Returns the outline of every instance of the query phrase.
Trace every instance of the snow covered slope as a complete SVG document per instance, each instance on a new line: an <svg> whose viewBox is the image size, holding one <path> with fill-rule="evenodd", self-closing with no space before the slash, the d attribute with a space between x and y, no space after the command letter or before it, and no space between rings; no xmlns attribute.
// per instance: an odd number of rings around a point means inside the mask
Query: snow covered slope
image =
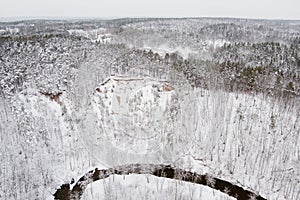
<svg viewBox="0 0 300 200"><path fill-rule="evenodd" d="M132 175L126 176L116 175L102 181L98 181L90 184L83 195L82 199L85 200L120 199L126 200L135 199L139 199L143 200L150 199L157 200L161 199L172 200L176 199L219 200L232 200L236 198L234 198L205 186L171 180L167 179L144 175Z"/></svg>
<svg viewBox="0 0 300 200"><path fill-rule="evenodd" d="M87 172L96 168L105 169L132 163L172 165L181 169L222 179L272 200L287 199L300 200L300 144L299 69L299 26L287 23L251 21L195 19L166 20L141 20L137 23L128 19L105 22L102 29L98 23L31 22L37 25L28 27L25 22L8 25L0 23L1 29L19 27L18 33L4 32L0 39L0 199L9 200L38 199L54 199L53 195L61 185L69 183L73 186ZM233 199L225 195L204 186L145 175L134 175L122 176L116 175L90 184L84 194L83 199L137 199L157 199L161 198L196 199ZM177 55L163 55L163 53L180 51L184 58ZM196 54L192 59L184 60L192 54ZM150 51L143 51L144 47L149 47Z"/></svg>
<svg viewBox="0 0 300 200"><path fill-rule="evenodd" d="M73 179L77 180L82 174L95 167L109 167L130 163L170 163L181 168L202 173L208 173L249 189L269 199L297 199L299 194L299 112L296 101L282 102L260 95L256 96L220 91L209 91L201 89L185 90L151 78L135 77L110 77L104 81L87 90L93 91L91 95L83 96L82 102L87 102L84 107L76 108L77 102L71 93L66 92L55 99L45 95L34 89L25 90L13 96L13 110L8 109L6 100L1 100L1 142L6 144L1 146L2 169L1 198L8 199L53 199L52 195L59 186ZM127 183L119 180L120 188L131 190ZM138 191L143 193L146 186L138 186ZM185 185L181 187L196 188L201 186ZM166 181L171 186L178 184L171 181ZM92 195L87 191L86 195ZM156 187L150 184L151 188Z"/></svg>
<svg viewBox="0 0 300 200"><path fill-rule="evenodd" d="M179 88L175 88L171 93L174 98L169 100L172 104L164 104L162 100L171 95L167 94L160 94L159 103L153 113L145 105L141 113L139 105L143 103L153 106L154 102L153 96L154 88L149 86L149 79L123 78L110 77L109 79L96 88L95 95L92 99L91 105L88 109L81 132L86 134L83 138L93 153L110 166L132 163L171 163L181 168L194 170L203 173L208 173L232 182L256 192L264 196L268 199L285 198L296 198L299 190L299 167L298 163L299 157L299 114L299 110L295 110L297 101L292 101L288 104L261 95L255 96L217 91L210 91L199 89L178 92ZM150 128L145 130L136 125L140 123L145 127L149 124L156 128L157 132ZM136 113L137 117L135 124L126 117ZM167 116L159 114L165 110L168 110ZM139 94L139 98L129 99L133 95ZM158 117L159 121L153 121L153 114ZM142 115L142 121L139 121L138 114ZM93 130L89 129L93 119ZM142 95L148 92L146 99ZM283 150L290 147L289 151ZM284 128L288 132L282 132ZM152 85L156 82L150 82Z"/></svg>
<svg viewBox="0 0 300 200"><path fill-rule="evenodd" d="M97 119L101 124L101 126L106 134L107 139L116 147L123 151L127 151L131 153L141 154L159 151L159 142L162 135L167 134L167 124L171 122L167 117L172 113L170 104L176 96L174 88L167 83L144 78L124 77L110 77L96 89L95 97L92 102L94 108L97 112ZM172 105L174 110L176 105ZM96 142L96 138L94 138L94 142Z"/></svg>

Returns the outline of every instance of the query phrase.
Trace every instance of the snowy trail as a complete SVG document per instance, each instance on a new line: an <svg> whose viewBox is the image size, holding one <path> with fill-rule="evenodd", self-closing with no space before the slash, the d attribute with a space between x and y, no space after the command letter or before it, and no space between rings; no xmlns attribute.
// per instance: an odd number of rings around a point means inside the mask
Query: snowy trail
<svg viewBox="0 0 300 200"><path fill-rule="evenodd" d="M239 200L253 199L254 196L256 200L264 200L266 199L250 191L246 190L239 186L233 184L224 180L219 179L206 174L204 175L199 174L181 169L176 168L169 165L149 164L130 164L112 168L99 170L98 168L87 173L79 179L72 189L70 189L70 184L66 184L62 185L60 189L58 189L54 195L55 199L59 200L63 200L80 199L84 191L90 183L99 180L107 178L112 175L120 175L141 174L145 174L177 180L194 183L211 187L213 189L218 190L231 196Z"/></svg>

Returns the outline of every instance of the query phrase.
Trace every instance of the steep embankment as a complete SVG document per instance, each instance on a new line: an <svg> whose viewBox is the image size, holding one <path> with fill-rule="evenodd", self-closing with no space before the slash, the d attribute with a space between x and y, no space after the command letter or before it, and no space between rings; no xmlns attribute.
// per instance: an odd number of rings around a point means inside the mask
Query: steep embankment
<svg viewBox="0 0 300 200"><path fill-rule="evenodd" d="M84 191L90 183L103 179L110 177L108 176L117 175L142 174L147 174L159 177L161 177L199 184L208 186L216 190L218 190L230 196L234 197L238 200L254 199L259 200L264 200L266 199L250 191L243 189L243 188L226 181L207 175L202 175L195 173L172 167L169 165L157 165L145 164L147 165L139 164L133 164L113 168L100 170L96 168L95 170L89 172L79 179L79 181L73 185L72 189L70 189L70 185L66 184L62 185L60 189L58 189L54 195L56 200L75 200L80 199Z"/></svg>

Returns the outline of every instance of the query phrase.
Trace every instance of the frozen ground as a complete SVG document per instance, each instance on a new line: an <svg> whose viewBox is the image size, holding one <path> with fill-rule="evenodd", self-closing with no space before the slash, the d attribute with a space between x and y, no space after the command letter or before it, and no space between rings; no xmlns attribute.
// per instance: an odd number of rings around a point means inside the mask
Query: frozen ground
<svg viewBox="0 0 300 200"><path fill-rule="evenodd" d="M232 53L220 56L220 60L226 64L234 61L235 57L251 64L250 60L264 52L262 56L269 60L268 52L274 49L272 56L282 53L273 60L274 68L266 68L266 72L271 69L281 73L286 71L296 78L282 80L271 73L270 81L278 84L287 92L286 86L290 86L290 92L297 93L296 70L297 48L267 43L276 33L285 43L291 42L284 36L297 35L297 27L292 27L293 34L289 32L262 32L277 26L257 26L256 22L251 22L248 27L241 22L234 24L209 24L201 28L197 20L186 20L194 23L193 27L181 20L167 23L158 19L156 27L161 33L151 29L152 23L128 23L129 29L122 25L110 29L102 28L85 30L68 28L67 36L62 34L66 30L62 28L60 34L31 37L4 37L0 60L1 69L0 114L0 200L43 199L52 200L57 189L65 183L75 183L87 172L96 168L103 169L132 163L169 164L176 167L201 174L208 174L235 184L271 200L289 199L294 200L300 199L300 121L299 97L288 98L272 97L255 91L243 92L230 92L220 89L192 88L187 78L202 77L207 78L213 86L215 80L224 74L213 77L217 67L211 64L203 67L206 71L197 70L210 60L198 62L196 58L218 58L211 55L210 49L220 51L218 47L229 41L231 48L236 49L241 45L258 53L248 57L247 52L241 52L245 58L236 56ZM233 199L226 195L204 186L145 175L135 175L123 176L116 175L103 180L91 183L84 193L83 199L200 199ZM163 59L152 53L172 53L178 51L185 59L194 53L196 61L187 64L182 60L170 64L169 60ZM251 37L251 42L267 42L255 46L251 44L245 46L244 39L240 38L241 43L235 44L235 28L245 32L244 37L248 40L248 31ZM0 32L5 36L31 30L8 29ZM47 30L42 22L34 32L44 34ZM176 35L181 30L187 31L196 27L200 28L187 33ZM214 34L214 39L210 40L211 35L202 28L206 28ZM151 49L151 53L136 50L144 48ZM203 55L194 51L203 46ZM221 34L226 29L228 33L226 37ZM254 68L250 68L249 74L256 72ZM212 69L211 77L204 77ZM182 70L187 66L186 75ZM168 33L163 29L174 30ZM200 36L195 33L202 30ZM113 66L117 71L112 73ZM191 76L197 72L199 76ZM140 27L135 31L134 26Z"/></svg>
<svg viewBox="0 0 300 200"><path fill-rule="evenodd" d="M1 139L6 145L1 147L1 152L8 152L10 155L1 153L2 166L1 173L2 179L1 188L11 188L0 191L1 198L8 199L53 199L54 192L61 185L77 179L89 170L98 167L110 167L131 163L161 163L172 164L181 168L198 172L211 174L251 190L269 199L297 199L299 195L299 128L299 110L295 110L294 101L287 104L260 95L256 96L198 89L182 92L177 88L164 82L154 81L150 79L111 77L104 84L86 89L94 91L90 99L80 100L89 102L85 108L74 108L75 104L67 93L59 96L59 102L52 100L33 89L22 92L14 96L14 108L18 118L13 117L11 111L5 106L6 102L2 98L1 109L2 130L9 134L2 134ZM111 198L120 196L124 190L128 190L126 198L130 199L145 194L154 199L171 189L170 198L180 193L185 200L186 190L195 191L194 196L215 194L216 199L228 198L205 187L150 177L150 183L145 184L146 176L128 176L128 182L116 175L116 186L112 178L92 184L85 194L85 198L98 195L103 189L106 195L116 195ZM131 115L135 122L129 121L127 115ZM117 193L111 194L109 189L114 189ZM23 179L9 179L15 176ZM129 181L135 178L142 181ZM160 183L162 188L156 190ZM71 119L75 115L80 118ZM173 187L178 188L176 193ZM19 126L15 123L17 119ZM100 188L98 192L95 188ZM169 89L165 90L166 85Z"/></svg>
<svg viewBox="0 0 300 200"><path fill-rule="evenodd" d="M150 109L154 103L153 94L154 90L148 83L155 84L149 80L126 81L128 78L119 80L114 90L124 90L126 84L128 95L121 92L112 93L110 89L115 85L115 80L110 80L96 90L91 105L87 110L82 124L91 124L93 118L93 131L90 126L84 125L83 133L87 133L83 140L92 145L87 145L91 152L109 166L113 166L130 163L171 163L176 166L197 171L201 173L209 173L259 193L268 199L285 198L295 198L299 193L299 167L298 163L299 155L299 138L297 132L299 132L299 123L298 110L294 110L295 106L293 101L286 104L261 95L255 96L217 91L208 91L200 89L177 92L180 88L170 92L178 95L168 101L176 101L170 104L165 103L168 94L161 94L157 101L159 110ZM140 128L123 116L120 117L117 113L128 109L121 101L125 102L134 87L141 97L136 99L136 111L130 110L130 115L139 110L138 105L148 101L149 107L145 106L146 111L141 112L143 120L139 123L150 124L157 128L157 132L150 128L145 130L141 129L134 135L129 131ZM98 105L108 108L101 123L97 120L101 114ZM104 95L98 93L107 87L107 98L103 97L103 102L99 102L99 96ZM158 123L166 120L164 116L168 116L168 124ZM153 122L153 115L161 119ZM148 92L147 99L141 95ZM120 105L116 95L120 95ZM124 137L119 136L125 133L129 133ZM287 146L293 150L286 151ZM282 132L283 128L288 132ZM146 136L150 137L144 141ZM115 108L117 112L112 112ZM175 113L171 112L173 108Z"/></svg>
<svg viewBox="0 0 300 200"><path fill-rule="evenodd" d="M227 195L218 191L216 191L208 187L185 182L169 180L169 179L155 177L147 175L131 175L127 176L115 175L104 180L98 181L93 183L88 186L82 198L84 200L89 200L120 199L124 200L135 199L139 199L143 200L150 199L157 200L161 199L172 200L177 199L181 199L214 200L231 200L236 199Z"/></svg>

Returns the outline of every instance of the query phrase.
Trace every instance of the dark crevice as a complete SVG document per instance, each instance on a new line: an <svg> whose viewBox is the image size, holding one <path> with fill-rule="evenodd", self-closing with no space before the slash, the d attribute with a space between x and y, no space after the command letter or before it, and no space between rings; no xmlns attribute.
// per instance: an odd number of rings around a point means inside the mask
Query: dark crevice
<svg viewBox="0 0 300 200"><path fill-rule="evenodd" d="M50 98L51 100L56 102L60 105L62 105L62 103L59 98L60 98L60 97L62 93L62 92L53 93L45 92L40 92L41 94L45 96Z"/></svg>
<svg viewBox="0 0 300 200"><path fill-rule="evenodd" d="M227 181L216 178L206 174L204 175L198 174L193 172L187 171L173 167L169 165L145 164L131 164L113 168L100 170L97 168L94 170L90 171L80 178L71 190L70 188L70 184L64 184L55 192L54 196L56 200L79 200L81 197L88 184L95 181L107 178L111 175L118 175L141 174L149 174L154 176L161 177L194 183L204 185L220 191L234 197L239 200L255 199L258 200L266 200L266 199L255 193L233 184Z"/></svg>

